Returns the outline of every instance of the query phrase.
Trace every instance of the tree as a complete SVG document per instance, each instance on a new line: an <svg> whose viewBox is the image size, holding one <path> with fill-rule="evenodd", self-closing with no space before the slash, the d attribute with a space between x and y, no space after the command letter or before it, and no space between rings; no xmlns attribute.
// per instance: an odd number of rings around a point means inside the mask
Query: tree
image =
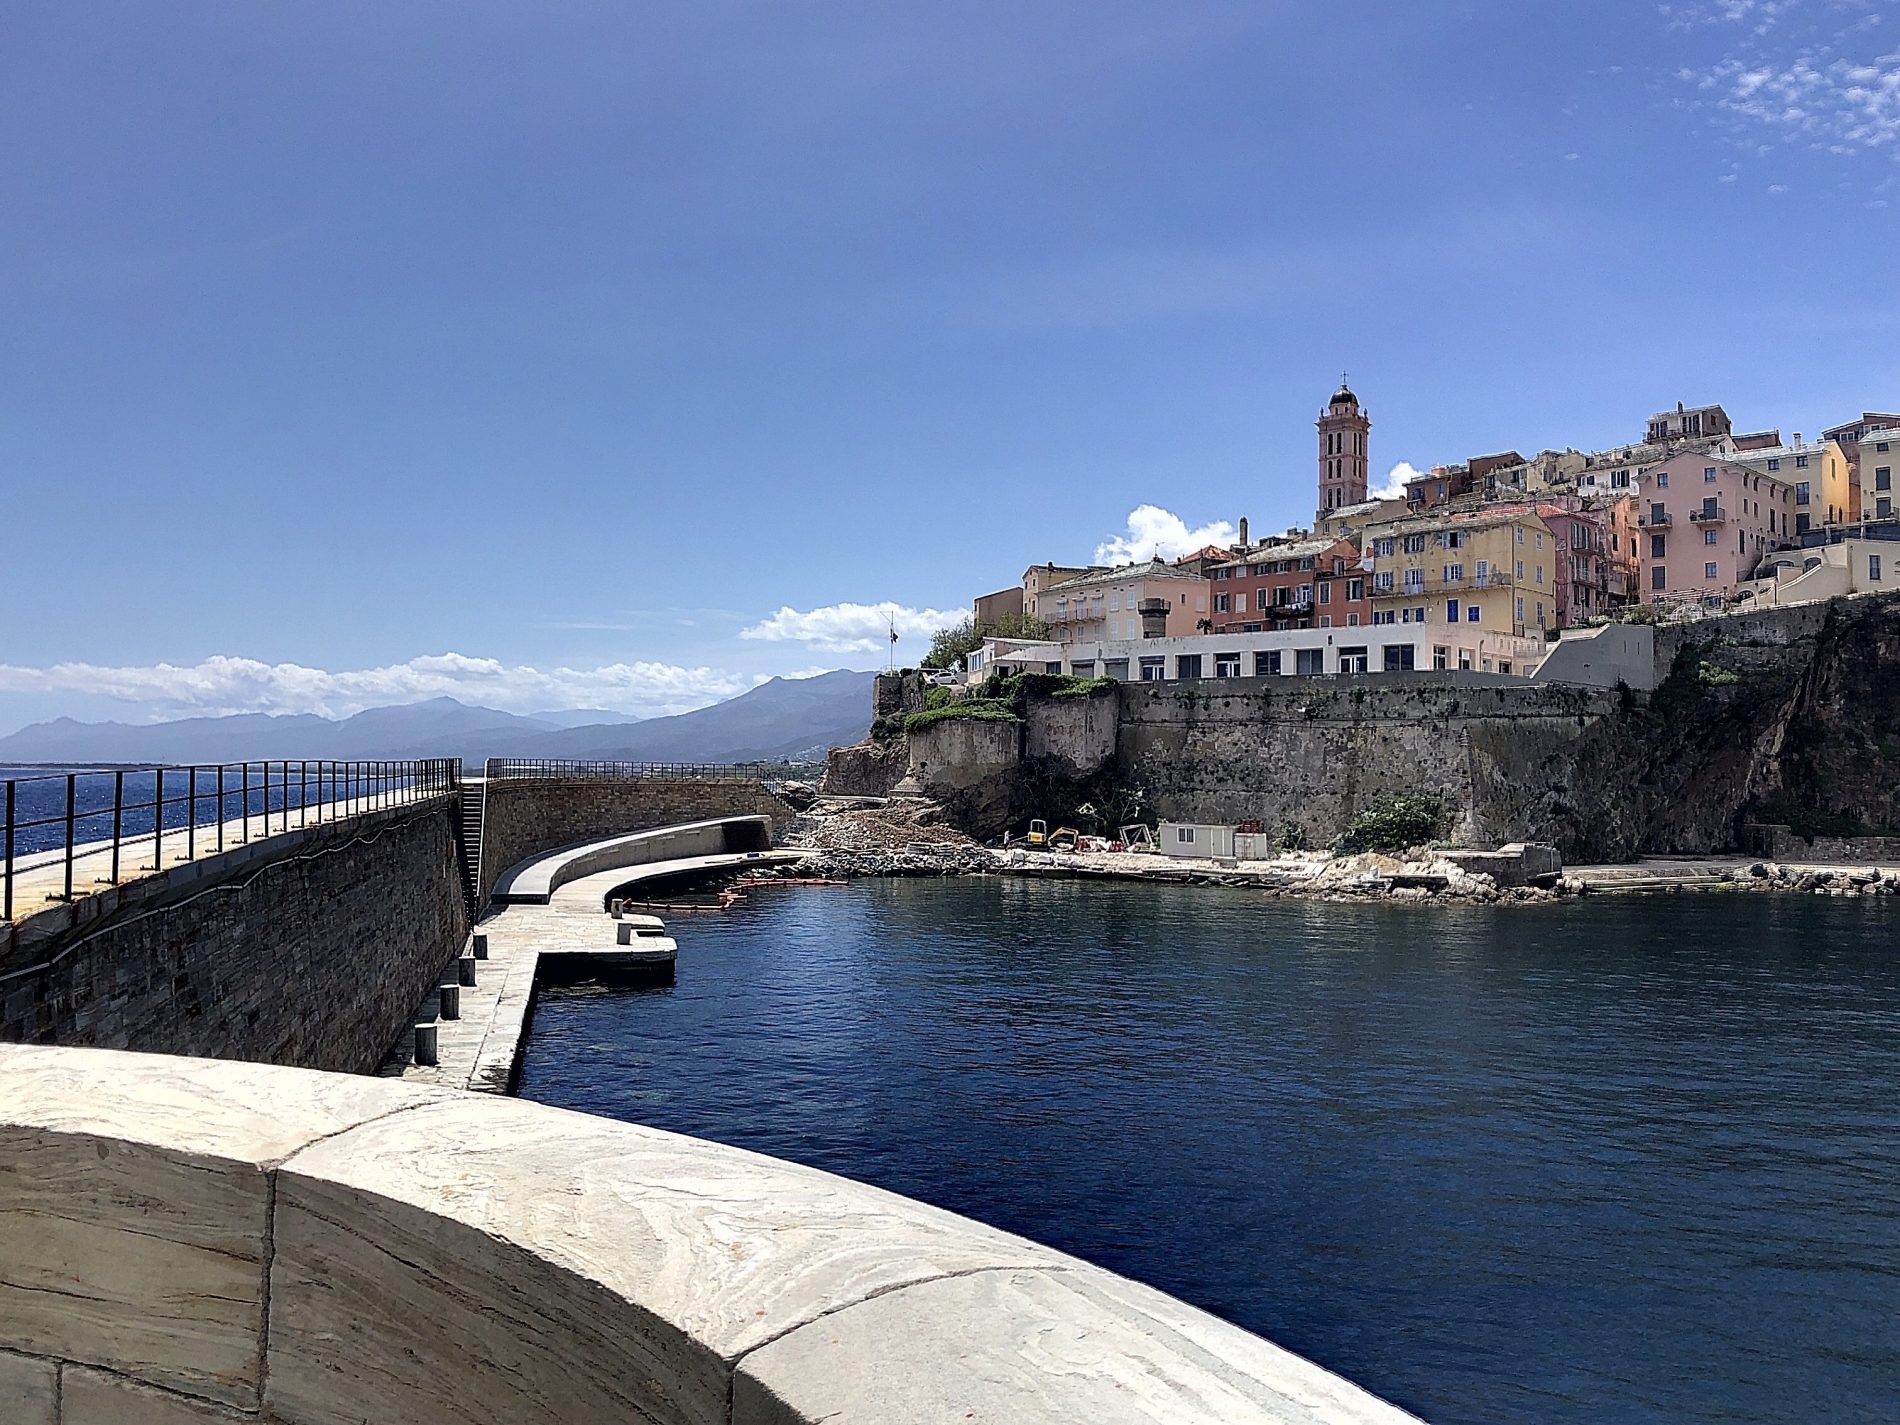
<svg viewBox="0 0 1900 1425"><path fill-rule="evenodd" d="M930 649L919 665L925 670L948 669L959 663L991 637L1027 640L1044 640L1051 637L1050 625L1033 615L1014 613L980 623L969 617L951 627L933 633Z"/></svg>

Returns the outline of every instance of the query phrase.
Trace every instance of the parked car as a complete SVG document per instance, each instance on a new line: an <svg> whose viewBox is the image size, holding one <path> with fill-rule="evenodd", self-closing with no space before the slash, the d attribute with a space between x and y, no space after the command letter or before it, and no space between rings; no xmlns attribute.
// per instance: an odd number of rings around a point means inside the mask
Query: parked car
<svg viewBox="0 0 1900 1425"><path fill-rule="evenodd" d="M958 686L962 680L959 672L953 669L938 669L936 670L924 670L922 675L926 684L932 686Z"/></svg>

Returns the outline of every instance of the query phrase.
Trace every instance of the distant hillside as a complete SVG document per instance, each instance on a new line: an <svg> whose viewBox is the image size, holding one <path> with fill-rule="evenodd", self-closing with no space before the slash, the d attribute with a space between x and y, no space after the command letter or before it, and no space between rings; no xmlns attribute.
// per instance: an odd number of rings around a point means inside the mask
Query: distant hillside
<svg viewBox="0 0 1900 1425"><path fill-rule="evenodd" d="M614 713L590 714L610 721L565 725L568 719L591 716L578 710L523 717L446 698L368 709L348 719L254 714L191 718L147 725L54 719L0 738L0 763L200 763L267 759L460 757L469 762L491 757L726 762L794 757L857 741L869 727L871 674L839 671L804 680L774 679L724 703L673 717L633 720Z"/></svg>

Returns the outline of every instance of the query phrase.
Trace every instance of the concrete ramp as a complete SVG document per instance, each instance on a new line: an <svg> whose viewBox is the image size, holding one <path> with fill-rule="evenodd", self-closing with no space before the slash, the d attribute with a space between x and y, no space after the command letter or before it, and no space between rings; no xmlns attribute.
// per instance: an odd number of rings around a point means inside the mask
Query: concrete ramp
<svg viewBox="0 0 1900 1425"><path fill-rule="evenodd" d="M695 869L722 869L755 861L768 865L787 854L771 852L771 818L757 815L715 819L630 833L573 844L517 863L499 876L491 899L500 904L548 904L555 890L572 881L669 862L669 873ZM640 875L628 875L622 883L642 879Z"/></svg>

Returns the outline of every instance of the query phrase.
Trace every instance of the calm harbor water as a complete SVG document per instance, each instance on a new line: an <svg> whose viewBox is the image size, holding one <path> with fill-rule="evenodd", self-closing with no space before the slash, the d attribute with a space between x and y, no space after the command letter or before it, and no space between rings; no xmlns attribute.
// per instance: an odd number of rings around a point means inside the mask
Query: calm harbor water
<svg viewBox="0 0 1900 1425"><path fill-rule="evenodd" d="M1434 1422L1892 1422L1900 1417L1900 922L1894 903L1795 897L1600 898L1552 908L1344 906L1261 900L1236 890L984 880L773 889L727 915L679 917L680 983L662 991L552 991L538 1006L522 1075L522 1096L737 1144L859 1178L1039 1239L1181 1296L1321 1362Z"/></svg>

